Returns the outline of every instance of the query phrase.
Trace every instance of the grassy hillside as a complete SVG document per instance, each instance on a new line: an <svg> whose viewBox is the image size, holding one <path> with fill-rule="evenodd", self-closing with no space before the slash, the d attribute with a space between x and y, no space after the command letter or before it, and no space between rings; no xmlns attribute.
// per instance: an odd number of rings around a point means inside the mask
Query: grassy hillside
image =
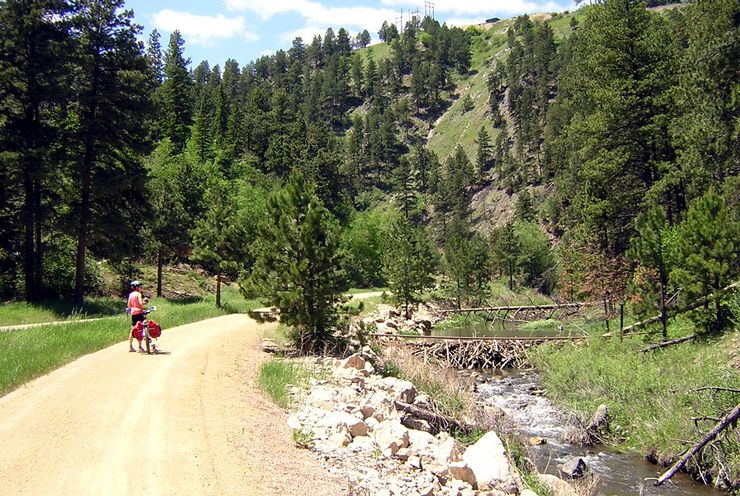
<svg viewBox="0 0 740 496"><path fill-rule="evenodd" d="M458 144L462 146L470 159L474 160L477 149L476 139L482 125L487 127L493 142L500 131L492 127L489 117L489 98L486 81L496 61L504 64L508 53L507 42L507 30L513 26L515 19L507 19L498 22L468 29L475 33L472 44L472 66L468 76L457 81L452 104L443 115L434 122L428 136L428 146L443 161L452 153ZM557 41L569 34L571 18L581 19L584 14L580 10L574 13L546 14L534 14L529 17L535 21L548 20ZM474 107L465 113L462 103L467 95L473 100Z"/></svg>

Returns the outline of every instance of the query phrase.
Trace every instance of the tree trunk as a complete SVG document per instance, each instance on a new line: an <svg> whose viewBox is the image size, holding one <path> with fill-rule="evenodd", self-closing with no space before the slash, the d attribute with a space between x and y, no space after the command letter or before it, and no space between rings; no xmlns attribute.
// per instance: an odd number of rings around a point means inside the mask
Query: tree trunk
<svg viewBox="0 0 740 496"><path fill-rule="evenodd" d="M705 437L692 447L668 470L656 481L655 485L658 486L663 484L681 470L690 459L699 453L704 446L715 438L722 431L730 425L737 422L740 417L740 404L737 404L732 411L719 422Z"/></svg>
<svg viewBox="0 0 740 496"><path fill-rule="evenodd" d="M221 277L219 272L216 277L216 303L217 307L221 308Z"/></svg>
<svg viewBox="0 0 740 496"><path fill-rule="evenodd" d="M32 166L27 162L24 168L24 222L25 226L24 247L23 260L24 258L24 271L26 300L30 302L34 301L38 298L36 278L34 268L34 229L33 194L33 181L31 171L28 169Z"/></svg>
<svg viewBox="0 0 740 496"><path fill-rule="evenodd" d="M163 263L163 249L161 246L158 251L158 257L157 280L157 297L162 297Z"/></svg>
<svg viewBox="0 0 740 496"><path fill-rule="evenodd" d="M667 333L666 294L667 279L667 275L664 266L663 268L661 264L660 271L660 316L662 331L663 340L666 340L668 336Z"/></svg>
<svg viewBox="0 0 740 496"><path fill-rule="evenodd" d="M85 266L87 235L90 212L90 173L88 168L84 166L82 174L82 190L77 237L76 269L74 303L78 305L82 305L84 298ZM86 152L86 164L88 154Z"/></svg>

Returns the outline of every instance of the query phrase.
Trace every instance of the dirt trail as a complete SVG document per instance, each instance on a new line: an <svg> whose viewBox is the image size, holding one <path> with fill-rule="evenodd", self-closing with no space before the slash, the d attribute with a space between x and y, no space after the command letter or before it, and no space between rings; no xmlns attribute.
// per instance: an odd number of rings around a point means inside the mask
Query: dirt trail
<svg viewBox="0 0 740 496"><path fill-rule="evenodd" d="M307 495L346 495L345 482L331 478L310 452L294 448L283 412L263 397L256 385L256 373L266 356L259 348L262 325L242 315L230 315L164 331L160 347L171 354L149 356L127 352L127 341L79 359L0 398L0 486L2 494L55 495L61 494L112 495Z"/></svg>

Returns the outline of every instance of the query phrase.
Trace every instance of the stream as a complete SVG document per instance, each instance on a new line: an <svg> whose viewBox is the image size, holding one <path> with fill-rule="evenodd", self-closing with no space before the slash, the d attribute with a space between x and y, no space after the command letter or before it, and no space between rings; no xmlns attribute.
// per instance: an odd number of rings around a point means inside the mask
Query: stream
<svg viewBox="0 0 740 496"><path fill-rule="evenodd" d="M654 480L666 470L650 463L636 453L622 453L604 446L583 447L563 442L562 438L566 431L564 414L546 397L533 393L539 390L537 373L531 370L510 369L481 374L478 378L478 395L484 402L499 408L505 412L526 444L529 438L541 437L547 442L537 446L528 446L529 456L541 472L561 476L559 466L570 457L582 457L597 478L597 488L600 493L612 496L717 496L725 494L711 487L698 483L685 474L678 474L662 487L654 487ZM525 331L509 328L505 330L476 326L446 330L434 335L475 336L489 335L506 336L530 336L557 335L559 330Z"/></svg>

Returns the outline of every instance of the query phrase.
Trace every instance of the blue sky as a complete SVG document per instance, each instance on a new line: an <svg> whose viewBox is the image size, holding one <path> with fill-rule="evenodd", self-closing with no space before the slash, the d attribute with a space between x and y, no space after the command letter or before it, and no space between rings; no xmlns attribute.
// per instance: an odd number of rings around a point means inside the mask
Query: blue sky
<svg viewBox="0 0 740 496"><path fill-rule="evenodd" d="M177 0L126 0L126 8L134 10L136 22L143 25L145 39L151 30L156 28L162 36L162 47L166 47L171 32L178 28L185 40L185 55L192 60L191 69L202 60L208 60L211 65L222 64L228 58L233 58L242 65L264 54L270 54L279 49L288 49L296 36L301 36L305 43L309 43L315 34L323 34L329 26L336 31L343 26L352 36L365 29L370 32L373 42L377 41L377 32L384 20L395 22L403 10L405 21L410 12L418 10L422 17L425 11L424 0ZM489 17L509 17L524 13L555 12L574 8L572 0L438 0L433 2L435 19L453 25L465 25L481 22Z"/></svg>

